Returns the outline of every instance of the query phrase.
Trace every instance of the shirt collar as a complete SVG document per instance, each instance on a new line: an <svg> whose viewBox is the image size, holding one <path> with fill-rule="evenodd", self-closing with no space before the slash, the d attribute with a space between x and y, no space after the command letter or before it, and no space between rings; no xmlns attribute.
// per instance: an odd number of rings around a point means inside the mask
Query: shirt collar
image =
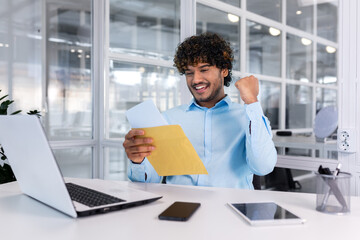
<svg viewBox="0 0 360 240"><path fill-rule="evenodd" d="M227 94L223 99L216 103L215 106L210 109L220 108L222 107L229 108L229 107L231 104L232 103L230 98ZM190 111L195 109L193 108L198 108L204 110L208 108L204 107L203 107L197 104L194 98L192 98L188 105L188 108L187 106L186 111Z"/></svg>

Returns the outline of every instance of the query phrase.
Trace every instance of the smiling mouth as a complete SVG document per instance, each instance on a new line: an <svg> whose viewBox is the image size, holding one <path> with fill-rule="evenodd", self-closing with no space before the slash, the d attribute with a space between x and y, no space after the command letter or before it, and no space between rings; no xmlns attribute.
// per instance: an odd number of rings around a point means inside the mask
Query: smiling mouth
<svg viewBox="0 0 360 240"><path fill-rule="evenodd" d="M201 93L205 92L208 87L207 85L198 85L193 87L197 93Z"/></svg>

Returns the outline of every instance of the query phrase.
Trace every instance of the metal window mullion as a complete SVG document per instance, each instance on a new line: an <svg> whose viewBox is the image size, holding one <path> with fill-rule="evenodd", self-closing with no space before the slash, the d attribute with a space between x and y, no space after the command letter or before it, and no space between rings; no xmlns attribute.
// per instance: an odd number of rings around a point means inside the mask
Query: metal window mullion
<svg viewBox="0 0 360 240"><path fill-rule="evenodd" d="M107 139L102 142L102 146L103 148L106 147L118 147L122 144L120 143L123 143L125 139L123 138L119 138L115 139Z"/></svg>
<svg viewBox="0 0 360 240"><path fill-rule="evenodd" d="M42 1L41 2L41 67L41 102L42 106L41 107L41 111L45 113L45 118L49 119L48 114L48 108L46 92L47 85L46 80L47 82L47 71L48 67L47 60L47 53L46 48L47 36L46 38L47 32L47 23L46 25L47 19L47 4L45 0L44 0ZM46 126L44 126L45 128L46 130Z"/></svg>
<svg viewBox="0 0 360 240"><path fill-rule="evenodd" d="M104 32L103 55L103 59L106 59L103 63L102 79L103 79L100 90L101 103L100 108L100 130L101 128L100 135L100 144L99 148L100 158L100 172L101 178L104 178L104 174L107 170L106 166L107 166L105 159L104 160L105 154L105 150L102 143L108 138L109 128L109 104L108 100L109 92L109 82L110 60L109 53L110 49L110 45L109 41L110 35L110 0L105 0L105 5L103 21L104 21L103 32Z"/></svg>
<svg viewBox="0 0 360 240"><path fill-rule="evenodd" d="M50 144L51 149L62 149L66 148L85 147L92 147L96 146L97 142L96 140L65 140L61 141L49 141L49 146Z"/></svg>
<svg viewBox="0 0 360 240"><path fill-rule="evenodd" d="M182 0L180 3L180 41L181 43L184 39L193 35L196 33L196 0Z"/></svg>
<svg viewBox="0 0 360 240"><path fill-rule="evenodd" d="M314 87L316 85L312 82L302 82L298 80L289 79L285 79L285 82L288 83L295 85L301 85L310 87Z"/></svg>
<svg viewBox="0 0 360 240"><path fill-rule="evenodd" d="M313 46L312 51L313 51L312 55L313 57L312 66L313 70L312 75L312 83L317 83L317 39L316 37L314 43L313 41ZM316 100L317 102L316 95L316 86L315 84L312 88L312 119L315 119L316 113ZM317 36L317 4L314 4L313 11L313 24L314 36Z"/></svg>
<svg viewBox="0 0 360 240"><path fill-rule="evenodd" d="M241 72L241 74L247 76L252 75L256 75L257 78L262 80L269 81L277 82L281 82L285 81L280 77L276 77L267 75L258 74L258 73L245 72Z"/></svg>
<svg viewBox="0 0 360 240"><path fill-rule="evenodd" d="M124 53L110 52L109 50L108 55L108 59L118 61L132 63L140 64L151 65L169 68L173 68L173 62L159 59L155 59L138 56L134 56L125 54Z"/></svg>
<svg viewBox="0 0 360 240"><path fill-rule="evenodd" d="M93 136L96 143L94 146L93 155L94 159L93 164L93 177L98 178L103 178L103 163L104 163L102 150L101 143L104 137L104 125L103 121L104 117L104 83L106 74L104 74L106 70L105 66L107 61L104 51L106 51L105 47L108 37L105 31L107 26L106 17L106 9L109 2L106 0L104 2L98 1L93 1L93 45L92 70L93 68L93 102L94 100L93 109Z"/></svg>
<svg viewBox="0 0 360 240"><path fill-rule="evenodd" d="M281 52L281 77L282 81L281 84L280 107L280 114L279 118L280 120L279 125L279 129L286 129L286 80L285 82L286 76L286 61L287 63L286 50L287 43L286 41L287 29L285 28L283 30L282 28L281 43L281 47L282 45ZM282 23L285 27L286 24L286 0L282 0Z"/></svg>
<svg viewBox="0 0 360 240"><path fill-rule="evenodd" d="M13 90L14 70L14 60L15 40L13 34L13 26L12 28L13 20L13 12L12 10L13 1L7 1L8 7L8 9L12 9L9 11L9 19L7 25L7 35L9 40L8 41L9 46L8 49L8 56L7 60L8 60L7 68L8 74L7 78L8 86L8 92L3 94L8 94L8 99L13 99L13 94L14 88ZM9 105L9 110L13 111L13 105Z"/></svg>
<svg viewBox="0 0 360 240"><path fill-rule="evenodd" d="M99 57L100 36L100 23L101 25L99 14L100 16L101 6L99 9L99 2L95 1L92 1L92 42L93 42L91 63L92 67L92 86L93 112L92 116L93 132L93 137L95 140L95 145L92 152L93 159L92 162L92 177L95 178L98 176L98 166L99 158L97 142L99 141L99 133L98 135L99 129L98 123L99 109L99 96L96 90L100 87L99 78L100 74L99 73L101 68L99 63L101 60Z"/></svg>
<svg viewBox="0 0 360 240"><path fill-rule="evenodd" d="M241 2L242 5L241 8L219 1L213 0L197 0L196 2L203 5L220 10L221 11L229 13L240 16L245 12L243 4L244 1ZM246 5L245 3L244 5Z"/></svg>
<svg viewBox="0 0 360 240"><path fill-rule="evenodd" d="M246 44L247 42L247 29L246 22L247 20L244 16L240 18L240 58L240 69L241 73L245 73L246 71L247 63L246 65L247 53L248 55L247 48Z"/></svg>

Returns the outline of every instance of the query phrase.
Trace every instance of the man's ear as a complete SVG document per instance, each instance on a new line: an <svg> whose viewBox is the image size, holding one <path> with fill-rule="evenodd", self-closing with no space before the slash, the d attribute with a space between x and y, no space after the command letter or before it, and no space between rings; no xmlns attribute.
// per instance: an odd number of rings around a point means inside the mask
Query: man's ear
<svg viewBox="0 0 360 240"><path fill-rule="evenodd" d="M224 78L228 76L228 69L222 69L221 72Z"/></svg>

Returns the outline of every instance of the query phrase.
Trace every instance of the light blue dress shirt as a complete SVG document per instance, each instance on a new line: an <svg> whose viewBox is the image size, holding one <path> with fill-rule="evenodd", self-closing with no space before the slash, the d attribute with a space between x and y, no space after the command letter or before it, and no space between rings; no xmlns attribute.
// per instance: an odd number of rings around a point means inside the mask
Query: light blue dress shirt
<svg viewBox="0 0 360 240"><path fill-rule="evenodd" d="M227 96L213 107L209 108L199 106L194 99L187 105L182 105L171 109L163 113L163 115L169 124L179 124L182 128L208 171L208 175L191 175L167 176L166 182L172 184L206 186L240 188L245 189L254 189L252 184L253 174L260 175L264 175L270 173L273 169L277 160L277 155L272 138L271 128L269 122L263 113L260 103L258 102L243 106L237 103L231 102L230 98ZM162 178L156 172L146 158L141 164L129 163L128 172L129 179L133 181L160 183ZM147 176L145 181L145 172Z"/></svg>

